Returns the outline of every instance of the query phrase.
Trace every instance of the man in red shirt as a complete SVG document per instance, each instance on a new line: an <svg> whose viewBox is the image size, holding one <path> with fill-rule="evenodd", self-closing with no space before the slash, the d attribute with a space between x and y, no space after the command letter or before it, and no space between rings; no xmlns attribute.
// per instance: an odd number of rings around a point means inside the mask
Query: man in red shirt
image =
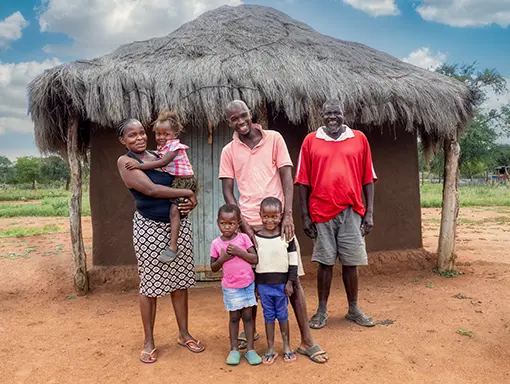
<svg viewBox="0 0 510 384"><path fill-rule="evenodd" d="M294 225L292 215L293 195L292 162L285 141L279 132L271 130L265 130L259 125L253 124L251 114L245 103L239 100L233 100L226 108L227 122L234 131L233 140L224 147L221 155L219 177L222 182L223 195L226 202L239 206L242 214L241 229L253 239L257 248L254 233L263 228L260 216L260 204L265 197L277 197L284 203L284 209L282 223L282 236L290 241L294 236ZM301 338L301 345L296 351L307 356L313 361L319 363L327 362L328 356L313 339L308 324L306 301L299 277L293 285L294 292L290 297L290 301L295 313L300 330ZM239 190L239 202L234 196L234 180ZM304 275L299 254L298 267L298 275ZM256 319L256 306L252 317Z"/></svg>
<svg viewBox="0 0 510 384"><path fill-rule="evenodd" d="M306 136L302 144L295 183L299 184L303 224L305 233L314 240L312 260L319 263L317 280L319 303L317 311L309 322L310 328L319 329L324 327L328 318L327 303L330 292L333 268L337 258L342 266L342 274L349 305L349 309L346 318L362 326L374 326L375 322L358 308L358 266L368 264L364 236L370 232L373 226L373 206L375 173L373 168L370 147L367 139L362 132L348 128L344 123L343 109L339 100L328 100L323 106L324 126ZM362 189L367 205L365 210L362 197Z"/></svg>

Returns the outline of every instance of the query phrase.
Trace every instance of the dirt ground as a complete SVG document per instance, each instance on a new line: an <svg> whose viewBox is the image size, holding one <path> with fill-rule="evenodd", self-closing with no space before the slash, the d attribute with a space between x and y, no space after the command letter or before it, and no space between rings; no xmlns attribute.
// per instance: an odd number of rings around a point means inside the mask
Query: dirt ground
<svg viewBox="0 0 510 384"><path fill-rule="evenodd" d="M324 367L299 356L297 363L286 365L281 359L272 366L249 367L245 361L238 367L227 367L224 362L228 350L227 315L222 304L221 291L217 283L201 284L190 292L190 327L192 334L208 345L205 353L194 355L176 344L176 327L169 297L160 300L156 325L156 342L160 352L158 362L152 365L143 365L137 360L143 339L136 289L121 289L93 270L95 289L86 297L75 297L72 287L69 233L62 233L25 238L0 238L0 383L217 383L328 383L332 382L387 383L510 383L510 246L510 208L461 209L458 233L458 269L465 273L451 279L433 274L431 257L420 262L416 252L407 260L404 252L396 252L386 259L380 255L372 258L372 269L366 268L360 280L360 306L377 320L393 320L392 324L365 329L345 321L346 301L339 273L335 276L330 303L330 319L326 328L312 332L317 341L329 354L330 360ZM424 247L433 253L437 245L440 213L439 209L423 209ZM66 230L67 218L17 218L0 220L0 230L12 226L39 226L56 223ZM304 283L310 315L316 307L315 266L307 263ZM87 218L84 223L87 252L91 252L91 222ZM291 331L293 345L297 348L299 341L296 322L292 316ZM265 347L264 338L256 344L261 354ZM258 326L263 332L263 325L259 317ZM282 348L278 336L277 347Z"/></svg>

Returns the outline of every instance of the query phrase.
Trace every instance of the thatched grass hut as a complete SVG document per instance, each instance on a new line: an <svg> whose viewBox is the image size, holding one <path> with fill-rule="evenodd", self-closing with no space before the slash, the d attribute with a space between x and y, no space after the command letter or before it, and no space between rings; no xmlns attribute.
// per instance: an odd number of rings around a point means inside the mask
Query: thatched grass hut
<svg viewBox="0 0 510 384"><path fill-rule="evenodd" d="M198 271L205 274L209 258L208 247L215 233L215 212L223 200L217 174L221 148L232 138L223 120L225 104L234 99L244 99L267 128L281 131L295 160L304 136L320 124L319 111L326 98L336 97L344 102L348 124L366 133L372 146L375 165L380 179L376 189L375 215L377 226L367 240L369 250L413 249L422 247L419 190L417 136L429 148L445 145L448 166L440 249L445 268L451 268L454 252L454 235L457 207L456 183L458 147L457 137L471 116L471 93L460 82L403 62L387 54L357 43L343 41L324 35L272 8L249 5L236 7L224 6L204 14L168 35L122 46L110 54L97 59L64 64L46 71L30 83L29 90L29 110L35 125L36 143L42 152L67 151L73 172L72 231L75 259L75 279L78 288L86 285L86 269L79 222L80 190L80 161L90 149L91 177L91 202L93 229L93 263L99 265L117 265L134 263L130 227L134 204L116 171L116 159L123 151L112 128L124 117L135 117L146 123L150 122L160 109L169 108L178 112L186 122L187 134L182 140L191 147L191 156L201 184L200 205L193 213ZM312 245L303 240L304 251ZM299 213L295 219L299 227Z"/></svg>

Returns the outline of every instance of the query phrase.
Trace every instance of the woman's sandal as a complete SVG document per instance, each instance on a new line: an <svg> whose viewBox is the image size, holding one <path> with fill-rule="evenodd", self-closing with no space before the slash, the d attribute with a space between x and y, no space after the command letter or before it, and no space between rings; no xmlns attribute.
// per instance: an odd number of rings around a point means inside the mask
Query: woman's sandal
<svg viewBox="0 0 510 384"><path fill-rule="evenodd" d="M291 363L296 361L297 360L297 356L295 352L293 350L292 352L288 352L284 353L284 355L283 359L285 363Z"/></svg>
<svg viewBox="0 0 510 384"><path fill-rule="evenodd" d="M266 365L271 365L275 362L276 358L280 355L276 352L268 354L267 353L263 355L262 359L262 363Z"/></svg>
<svg viewBox="0 0 510 384"><path fill-rule="evenodd" d="M153 349L151 352L141 351L140 356L140 361L146 364L151 364L157 361L157 358L156 349Z"/></svg>
<svg viewBox="0 0 510 384"><path fill-rule="evenodd" d="M232 350L229 354L226 360L226 364L229 365L237 365L240 363L241 357L241 353L238 351Z"/></svg>
<svg viewBox="0 0 510 384"><path fill-rule="evenodd" d="M198 340L191 339L187 341L182 343L178 341L177 343L181 346L185 347L186 348L190 351L194 353L200 353L204 351L205 350L205 346Z"/></svg>
<svg viewBox="0 0 510 384"><path fill-rule="evenodd" d="M245 359L247 360L250 365L258 365L262 363L262 358L253 350L248 350L244 355Z"/></svg>

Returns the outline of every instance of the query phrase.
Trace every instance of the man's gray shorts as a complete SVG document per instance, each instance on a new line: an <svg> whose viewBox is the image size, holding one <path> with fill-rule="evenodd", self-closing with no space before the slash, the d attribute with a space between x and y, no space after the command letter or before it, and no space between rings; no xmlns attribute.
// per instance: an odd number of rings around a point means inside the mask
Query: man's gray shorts
<svg viewBox="0 0 510 384"><path fill-rule="evenodd" d="M368 265L368 260L366 251L365 240L361 228L362 217L351 208L353 207L349 207L342 212L330 221L323 223L315 223L317 234L314 244L312 257L312 261L331 266L335 264L337 256L340 264L348 266Z"/></svg>

